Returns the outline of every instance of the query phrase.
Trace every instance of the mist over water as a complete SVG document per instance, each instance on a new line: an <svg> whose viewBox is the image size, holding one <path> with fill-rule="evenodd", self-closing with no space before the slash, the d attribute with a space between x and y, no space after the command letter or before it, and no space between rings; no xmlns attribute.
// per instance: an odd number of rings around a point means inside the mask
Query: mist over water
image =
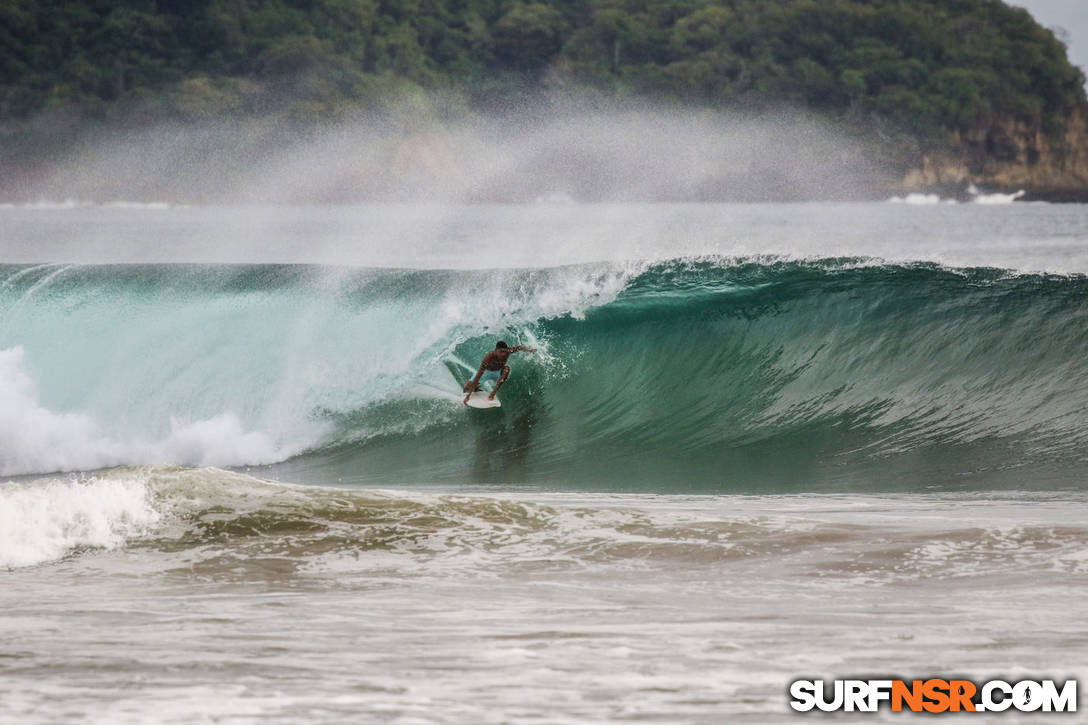
<svg viewBox="0 0 1088 725"><path fill-rule="evenodd" d="M107 130L86 136L60 158L1 182L0 195L9 201L66 200L208 203L243 202L297 203L374 201L527 202L539 199L585 201L668 201L881 198L888 178L859 146L824 123L790 110L762 117L742 117L715 112L630 109L609 111L523 111L505 116L441 122L417 117L378 120L362 117L337 120L320 126L248 120Z"/></svg>

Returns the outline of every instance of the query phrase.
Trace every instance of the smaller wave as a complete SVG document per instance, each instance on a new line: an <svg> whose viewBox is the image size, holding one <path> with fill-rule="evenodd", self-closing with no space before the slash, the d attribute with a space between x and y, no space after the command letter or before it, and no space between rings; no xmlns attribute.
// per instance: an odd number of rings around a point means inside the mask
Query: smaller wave
<svg viewBox="0 0 1088 725"><path fill-rule="evenodd" d="M30 566L60 559L76 550L91 547L113 549L123 546L131 537L144 533L160 521L161 515L153 505L145 477L134 473L127 474L114 471L107 477L93 477L83 480L66 480L50 479L28 483L0 483L0 567L12 568Z"/></svg>
<svg viewBox="0 0 1088 725"><path fill-rule="evenodd" d="M773 558L780 570L834 578L852 584L876 584L1047 569L1079 575L1086 571L1085 527L1068 515L1069 503L1028 494L978 497L918 496L709 497L583 496L538 497L461 495L314 487L272 482L224 470L144 467L116 469L85 478L0 483L0 567L19 568L52 562L102 549L139 551L145 565L213 579L266 579L272 561L278 576L337 577L435 576L455 579L534 570L641 569L736 564ZM950 505L960 513L948 518Z"/></svg>
<svg viewBox="0 0 1088 725"><path fill-rule="evenodd" d="M809 530L810 524L783 518L730 517L720 520L694 520L685 512L589 506L552 506L506 498L336 489L277 483L218 469L144 467L115 469L81 479L0 483L0 566L15 568L45 564L96 549L138 548L165 553L187 551L185 568L199 576L242 577L248 568L275 556L281 569L303 573L390 573L450 576L497 571L505 565L578 568L621 561L630 564L708 563L753 556L771 540ZM178 561L168 556L161 564L172 568Z"/></svg>

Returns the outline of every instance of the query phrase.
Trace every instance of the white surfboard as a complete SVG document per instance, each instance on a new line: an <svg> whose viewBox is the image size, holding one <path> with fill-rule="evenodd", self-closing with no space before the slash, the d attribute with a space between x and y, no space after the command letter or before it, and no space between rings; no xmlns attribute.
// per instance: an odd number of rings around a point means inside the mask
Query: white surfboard
<svg viewBox="0 0 1088 725"><path fill-rule="evenodd" d="M488 398L489 393L485 391L476 391L469 395L467 405L471 407L480 409L501 407L501 404L497 397L491 401Z"/></svg>

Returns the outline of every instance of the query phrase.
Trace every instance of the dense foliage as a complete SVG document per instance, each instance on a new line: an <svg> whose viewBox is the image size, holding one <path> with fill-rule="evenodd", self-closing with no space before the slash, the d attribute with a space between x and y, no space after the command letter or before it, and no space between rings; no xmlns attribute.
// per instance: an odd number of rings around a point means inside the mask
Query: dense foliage
<svg viewBox="0 0 1088 725"><path fill-rule="evenodd" d="M578 91L602 98L645 97L723 107L755 108L778 103L806 106L836 117L882 121L886 127L939 139L1011 119L1054 130L1084 100L1084 73L1069 64L1062 43L1024 11L995 0L555 0L548 2L485 0L0 0L0 118L19 119L56 107L99 116L121 108L183 118L277 111L315 119L357 106L372 107L393 96L434 89L452 111L501 107L533 94Z"/></svg>

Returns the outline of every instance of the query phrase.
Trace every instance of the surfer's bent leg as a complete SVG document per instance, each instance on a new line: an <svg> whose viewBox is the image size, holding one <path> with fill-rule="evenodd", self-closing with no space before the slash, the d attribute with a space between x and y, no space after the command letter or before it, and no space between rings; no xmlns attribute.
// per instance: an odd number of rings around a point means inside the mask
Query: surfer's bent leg
<svg viewBox="0 0 1088 725"><path fill-rule="evenodd" d="M500 376L489 396L489 400L493 400L495 396L508 377L510 370L509 364L503 367Z"/></svg>

